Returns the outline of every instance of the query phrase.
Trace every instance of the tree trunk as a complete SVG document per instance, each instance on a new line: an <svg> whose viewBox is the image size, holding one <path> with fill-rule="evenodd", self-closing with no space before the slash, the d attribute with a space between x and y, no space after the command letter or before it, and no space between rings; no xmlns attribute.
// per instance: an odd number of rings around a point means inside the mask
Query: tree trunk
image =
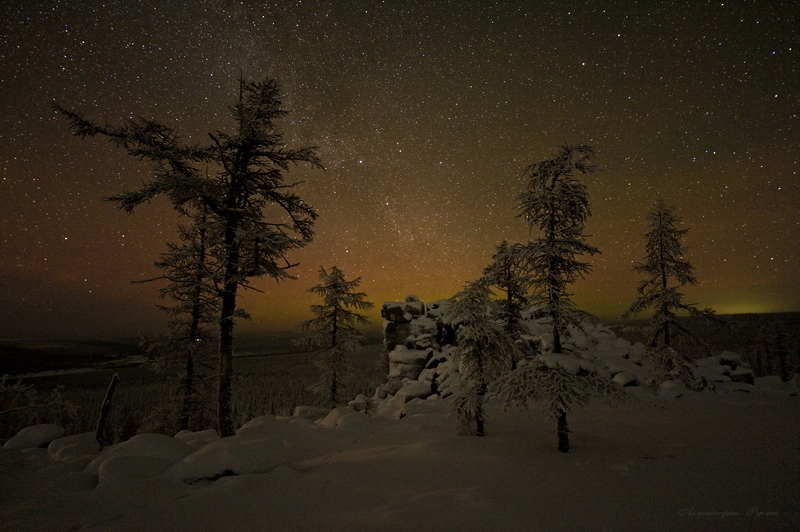
<svg viewBox="0 0 800 532"><path fill-rule="evenodd" d="M205 280L204 268L206 263L206 215L200 215L199 228L197 239L197 258L195 270L195 284L193 292L191 319L188 337L190 344L187 351L186 368L186 373L184 378L182 403L179 421L179 430L188 430L192 407L193 384L194 374L194 353L199 340L202 299L202 286Z"/></svg>
<svg viewBox="0 0 800 532"><path fill-rule="evenodd" d="M567 412L561 409L557 422L558 451L565 453L569 452L569 431L567 421Z"/></svg>
<svg viewBox="0 0 800 532"><path fill-rule="evenodd" d="M219 375L217 401L218 405L217 418L218 430L221 437L228 437L234 434L232 405L233 343L234 318L237 283L228 284L222 296L222 306L220 323L219 356Z"/></svg>
<svg viewBox="0 0 800 532"><path fill-rule="evenodd" d="M240 191L240 183L237 172L233 172L226 202L227 211L225 217L224 246L227 251L226 262L224 272L219 325L220 332L219 341L219 375L217 399L218 405L217 418L218 430L221 437L228 437L234 435L232 403L233 345L233 333L235 321L236 300L238 287L241 262L240 248L237 233L241 226L241 222L238 211L239 207L237 202Z"/></svg>
<svg viewBox="0 0 800 532"><path fill-rule="evenodd" d="M103 434L108 416L112 403L113 396L116 386L119 381L119 376L115 373L113 376L109 386L103 403L102 403L100 415L97 422L96 429L96 439L102 448L105 443L103 439Z"/></svg>
<svg viewBox="0 0 800 532"><path fill-rule="evenodd" d="M487 387L485 383L483 383L478 386L476 393L476 405L475 416L476 430L475 435L481 437L485 435L485 423L483 407L484 399Z"/></svg>
<svg viewBox="0 0 800 532"><path fill-rule="evenodd" d="M179 421L179 430L188 430L189 426L190 415L192 410L193 380L194 376L194 369L193 350L191 347L188 351L186 361L186 372L183 383L181 411Z"/></svg>

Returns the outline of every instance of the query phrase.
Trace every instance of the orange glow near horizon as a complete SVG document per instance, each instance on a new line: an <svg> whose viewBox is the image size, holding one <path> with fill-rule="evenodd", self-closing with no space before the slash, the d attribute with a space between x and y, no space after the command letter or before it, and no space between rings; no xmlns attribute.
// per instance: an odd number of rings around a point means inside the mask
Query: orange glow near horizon
<svg viewBox="0 0 800 532"><path fill-rule="evenodd" d="M159 274L152 264L176 233L177 217L161 198L127 217L102 198L137 187L148 178L148 168L100 139L77 140L50 104L77 107L93 119L115 123L132 116L154 117L201 144L209 131L231 127L227 107L235 99L239 74L252 79L275 77L282 85L289 115L279 123L290 146L317 146L327 171L292 168L286 176L301 197L320 212L314 242L291 256L297 281L256 280L240 303L254 318L239 330L287 330L308 317L318 267L336 265L350 278L362 277L361 289L377 307L370 315L377 323L380 304L414 294L426 302L451 296L480 275L500 241L521 242L532 236L515 211L515 196L525 189L524 167L547 158L563 143L584 142L595 146L602 172L585 177L593 214L587 225L588 241L603 252L588 259L594 270L572 288L577 306L605 320L617 319L634 298L639 277L630 268L642 258L646 211L658 197L673 205L689 231L685 241L700 285L685 288L686 301L724 313L800 311L800 230L799 127L798 51L784 5L644 6L627 2L573 7L558 2L533 8L530 2L419 2L357 11L349 2L310 2L275 5L230 1L216 11L200 12L187 3L154 2L148 11L113 2L98 12L80 3L46 10L27 2L9 15L2 60L5 91L0 116L0 223L2 229L0 337L137 335L161 324L157 284L130 284Z"/></svg>

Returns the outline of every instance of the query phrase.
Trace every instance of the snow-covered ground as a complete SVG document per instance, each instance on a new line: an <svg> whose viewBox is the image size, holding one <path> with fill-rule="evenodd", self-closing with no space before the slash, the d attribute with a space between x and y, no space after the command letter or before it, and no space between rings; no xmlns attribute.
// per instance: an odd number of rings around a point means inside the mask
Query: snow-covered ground
<svg viewBox="0 0 800 532"><path fill-rule="evenodd" d="M410 400L401 419L340 409L318 424L301 417L254 419L234 437L218 440L213 432L181 434L175 437L144 434L97 454L87 438L56 439L49 448L3 449L0 455L0 530L704 530L800 530L800 397L787 394L787 386L767 377L745 391L685 392L679 399L655 398L653 388L629 387L640 401L615 410L599 402L570 415L572 449L567 455L556 451L555 431L535 407L527 414L516 411L502 412L497 402L490 403L486 438L457 436L446 409L449 399ZM23 447L58 434L34 429Z"/></svg>

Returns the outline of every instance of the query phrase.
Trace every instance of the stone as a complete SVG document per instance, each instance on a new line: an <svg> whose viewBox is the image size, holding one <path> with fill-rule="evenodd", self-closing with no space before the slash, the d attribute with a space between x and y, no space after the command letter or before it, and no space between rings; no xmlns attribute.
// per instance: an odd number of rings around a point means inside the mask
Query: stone
<svg viewBox="0 0 800 532"><path fill-rule="evenodd" d="M433 388L432 383L429 382L413 381L408 383L398 390L395 397L399 397L404 403L416 398L424 399L433 394Z"/></svg>
<svg viewBox="0 0 800 532"><path fill-rule="evenodd" d="M614 381L618 383L624 387L637 385L638 377L635 372L626 370L616 374L613 379Z"/></svg>

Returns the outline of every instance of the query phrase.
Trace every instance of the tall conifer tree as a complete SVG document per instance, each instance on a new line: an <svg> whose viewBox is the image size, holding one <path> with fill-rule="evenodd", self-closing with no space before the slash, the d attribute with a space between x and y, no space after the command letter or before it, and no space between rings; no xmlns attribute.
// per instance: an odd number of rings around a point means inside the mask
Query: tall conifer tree
<svg viewBox="0 0 800 532"><path fill-rule="evenodd" d="M495 384L495 389L506 404L525 408L531 398L545 400L548 417L557 420L558 451L569 452L569 434L567 414L571 407L585 405L592 396L600 395L613 403L625 396L620 387L597 370L594 365L578 356L563 353L563 340L568 338L568 325L580 326L567 287L590 270L589 264L578 259L582 255L599 253L598 249L585 243L584 226L590 214L588 196L585 185L578 181L575 174L588 174L597 170L592 161L595 152L591 146L580 144L561 147L553 158L528 166L524 172L530 179L526 191L517 197L520 216L525 218L531 231L538 229L539 237L524 247L532 277L532 302L542 305L552 321L553 340L550 352L520 362L518 367L500 377Z"/></svg>
<svg viewBox="0 0 800 532"><path fill-rule="evenodd" d="M56 107L68 118L72 132L80 137L102 135L131 155L150 164L153 177L140 188L108 198L128 213L158 196L166 196L178 212L187 213L197 210L208 213L208 223L217 239L213 247L218 254L215 259L220 266L214 280L220 296L219 331L219 349L217 405L218 429L222 437L234 434L232 410L233 334L239 289L247 287L251 278L267 275L279 280L292 277L287 270L293 266L287 258L287 253L311 242L317 212L292 191L296 183L286 183L284 175L294 164L304 163L323 168L314 147L290 148L285 145L276 121L288 113L282 108L279 87L276 81L248 82L242 79L237 102L230 109L235 121L235 130L231 133L216 131L209 134L210 142L204 146L187 144L170 128L153 120L133 119L120 126L100 125L87 119L77 111ZM271 207L273 217L267 220L266 209Z"/></svg>
<svg viewBox="0 0 800 532"><path fill-rule="evenodd" d="M329 269L320 266L319 277L321 283L309 289L311 293L321 296L323 300L322 305L311 305L311 311L316 317L299 324L307 333L301 344L316 350L313 356L315 363L322 373L321 380L311 388L319 395L325 407L334 408L342 403L345 382L350 373L350 357L360 348L364 336L356 327L370 323L366 316L355 311L372 309L375 304L365 301L366 293L353 291L360 285L361 277L348 281L341 270L334 266Z"/></svg>
<svg viewBox="0 0 800 532"><path fill-rule="evenodd" d="M574 308L568 288L574 281L584 276L590 269L589 264L578 259L582 255L599 253L598 249L585 243L584 225L590 214L588 195L584 184L576 178L575 173L588 174L598 170L592 161L595 155L592 146L580 144L562 146L552 159L529 165L524 172L530 178L526 191L517 196L519 215L527 221L532 232L536 228L539 232L538 238L528 244L526 251L533 276L532 283L533 292L531 302L543 305L552 319L553 341L553 353L562 352L562 341L568 333L568 325L575 323Z"/></svg>
<svg viewBox="0 0 800 532"><path fill-rule="evenodd" d="M713 310L707 308L699 311L694 305L684 303L680 287L697 284L693 266L685 257L687 249L682 242L689 229L679 229L680 219L674 214L674 209L659 198L648 213L650 229L644 236L646 253L643 262L634 265L634 270L646 276L637 287L638 296L622 317L629 317L653 308L648 346L658 353L657 362L665 372L678 372L683 380L691 379L690 372L686 369L687 357L678 353L674 347L676 336L683 336L699 342L690 331L678 321L676 312L685 311L691 315L711 318L714 314Z"/></svg>

